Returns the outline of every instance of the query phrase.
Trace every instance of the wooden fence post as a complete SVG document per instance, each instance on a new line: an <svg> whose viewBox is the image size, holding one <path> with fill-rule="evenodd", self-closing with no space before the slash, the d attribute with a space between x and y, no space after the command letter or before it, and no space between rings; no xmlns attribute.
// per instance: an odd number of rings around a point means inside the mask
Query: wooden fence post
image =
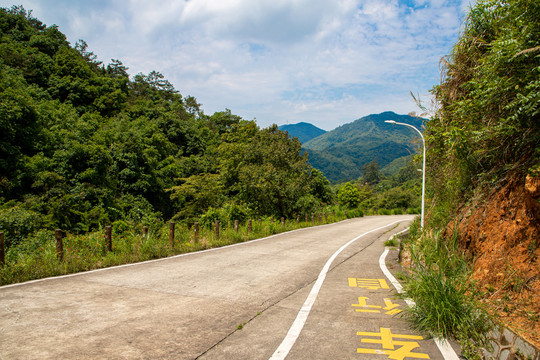
<svg viewBox="0 0 540 360"><path fill-rule="evenodd" d="M234 223L234 227L235 233L238 233L239 229L239 220L235 220Z"/></svg>
<svg viewBox="0 0 540 360"><path fill-rule="evenodd" d="M4 232L0 232L0 266L4 265L5 263L5 256L4 239Z"/></svg>
<svg viewBox="0 0 540 360"><path fill-rule="evenodd" d="M175 232L175 223L174 221L170 221L169 228L169 239L171 248L174 248Z"/></svg>
<svg viewBox="0 0 540 360"><path fill-rule="evenodd" d="M220 228L219 230L219 220L216 220L215 223L215 238L218 239L219 239L219 234L220 236L219 232Z"/></svg>
<svg viewBox="0 0 540 360"><path fill-rule="evenodd" d="M326 212L324 213L325 221L326 222L328 222L328 213Z"/></svg>
<svg viewBox="0 0 540 360"><path fill-rule="evenodd" d="M252 220L250 220L252 219L248 220L248 227L247 229L248 235L251 233L252 229Z"/></svg>
<svg viewBox="0 0 540 360"><path fill-rule="evenodd" d="M107 250L110 252L112 252L113 248L112 247L112 226L105 226L105 239L107 246Z"/></svg>
<svg viewBox="0 0 540 360"><path fill-rule="evenodd" d="M56 247L57 258L59 262L63 261L63 235L61 230L60 229L56 229L55 231Z"/></svg>
<svg viewBox="0 0 540 360"><path fill-rule="evenodd" d="M296 223L298 224L300 221L300 215L297 215Z"/></svg>
<svg viewBox="0 0 540 360"><path fill-rule="evenodd" d="M305 221L307 224L308 220L308 215L306 212L305 217Z"/></svg>
<svg viewBox="0 0 540 360"><path fill-rule="evenodd" d="M145 239L146 240L148 236L148 228L147 226L143 226L142 231L143 229L143 239Z"/></svg>
<svg viewBox="0 0 540 360"><path fill-rule="evenodd" d="M318 222L321 223L322 221L322 214L320 213L318 213Z"/></svg>
<svg viewBox="0 0 540 360"><path fill-rule="evenodd" d="M312 213L311 216L312 223L316 222L315 221L315 215L316 214Z"/></svg>
<svg viewBox="0 0 540 360"><path fill-rule="evenodd" d="M281 217L281 222L283 229L285 226L285 221L284 217Z"/></svg>
<svg viewBox="0 0 540 360"><path fill-rule="evenodd" d="M196 222L194 224L194 242L197 243L199 238L199 224L200 223Z"/></svg>

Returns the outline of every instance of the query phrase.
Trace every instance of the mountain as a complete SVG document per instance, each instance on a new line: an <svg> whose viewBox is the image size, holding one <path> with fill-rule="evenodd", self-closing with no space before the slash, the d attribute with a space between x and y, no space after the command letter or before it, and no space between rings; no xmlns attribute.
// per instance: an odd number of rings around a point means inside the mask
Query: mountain
<svg viewBox="0 0 540 360"><path fill-rule="evenodd" d="M380 114L374 114L358 119L351 123L346 124L303 143L303 147L309 154L310 163L316 168L322 171L331 182L339 182L357 179L362 176L362 165L377 159L380 169L390 164L395 160L416 153L422 144L419 135L413 130L404 126L385 123L385 120L392 120L412 125L421 130L425 120L407 115L399 115L393 112L384 112Z"/></svg>
<svg viewBox="0 0 540 360"><path fill-rule="evenodd" d="M326 131L306 122L299 122L301 123L283 125L279 126L278 129L288 133L292 137L297 137L302 144L319 136L327 132Z"/></svg>

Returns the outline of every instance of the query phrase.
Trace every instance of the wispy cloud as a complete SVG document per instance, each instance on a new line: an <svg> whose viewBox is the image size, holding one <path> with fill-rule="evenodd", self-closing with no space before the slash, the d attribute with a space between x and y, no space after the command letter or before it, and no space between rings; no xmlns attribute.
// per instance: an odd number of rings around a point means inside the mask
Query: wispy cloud
<svg viewBox="0 0 540 360"><path fill-rule="evenodd" d="M45 0L22 0L22 4L48 25L57 24L72 43L82 37L105 64L112 58L122 60L132 74L154 70L162 72L182 94L195 96L202 104L205 112L210 113L228 108L246 119L256 118L261 127L274 123L308 121L327 130L371 113L389 110L405 113L416 109L408 91L424 94L439 81L439 59L449 52L458 35L460 24L468 3L464 0L339 0L329 1L297 0L163 0L158 3L139 0L101 1ZM12 5L0 0L3 7Z"/></svg>

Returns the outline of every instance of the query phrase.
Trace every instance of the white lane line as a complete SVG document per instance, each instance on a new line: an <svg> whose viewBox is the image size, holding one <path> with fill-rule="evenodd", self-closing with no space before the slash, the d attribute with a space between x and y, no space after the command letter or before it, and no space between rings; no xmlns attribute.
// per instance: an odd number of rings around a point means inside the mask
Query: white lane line
<svg viewBox="0 0 540 360"><path fill-rule="evenodd" d="M384 274L393 285L398 293L402 294L404 292L402 287L398 280L392 275L386 266L385 261L386 257L389 252L390 247L386 247L383 253L379 259L379 265ZM447 341L434 338L436 344L445 360L460 360L458 356L454 350ZM409 307L415 306L414 300L409 299L404 299ZM392 238L408 230L408 228L396 234L391 237Z"/></svg>
<svg viewBox="0 0 540 360"><path fill-rule="evenodd" d="M280 345L276 350L269 360L284 360L295 343L303 328L313 305L316 299L331 265L337 256L346 248L357 240L369 234L403 221L404 220L399 220L367 232L362 234L348 242L336 251L327 261L320 273L308 296L300 310L295 320L291 326L287 334Z"/></svg>

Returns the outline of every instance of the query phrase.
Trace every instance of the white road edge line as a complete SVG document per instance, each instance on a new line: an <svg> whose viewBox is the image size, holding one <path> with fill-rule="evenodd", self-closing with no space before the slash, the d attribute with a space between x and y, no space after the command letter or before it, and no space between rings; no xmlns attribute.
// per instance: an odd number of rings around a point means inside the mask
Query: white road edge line
<svg viewBox="0 0 540 360"><path fill-rule="evenodd" d="M398 280L392 275L386 266L385 261L386 257L389 252L390 247L386 247L383 253L379 259L379 265L384 274L393 285L398 293L402 294L404 292L402 287ZM454 350L447 341L441 340L437 338L434 338L435 344L436 344L445 360L460 360L460 359ZM409 307L413 307L415 304L413 300L409 299L404 299ZM409 228L393 235L390 239L408 230Z"/></svg>
<svg viewBox="0 0 540 360"><path fill-rule="evenodd" d="M357 240L371 233L403 221L404 220L399 220L378 228L369 231L364 233L349 241L335 252L327 261L320 273L308 296L300 310L296 318L282 342L273 354L269 360L284 360L295 343L303 328L313 305L316 299L331 265L337 256L346 248Z"/></svg>

